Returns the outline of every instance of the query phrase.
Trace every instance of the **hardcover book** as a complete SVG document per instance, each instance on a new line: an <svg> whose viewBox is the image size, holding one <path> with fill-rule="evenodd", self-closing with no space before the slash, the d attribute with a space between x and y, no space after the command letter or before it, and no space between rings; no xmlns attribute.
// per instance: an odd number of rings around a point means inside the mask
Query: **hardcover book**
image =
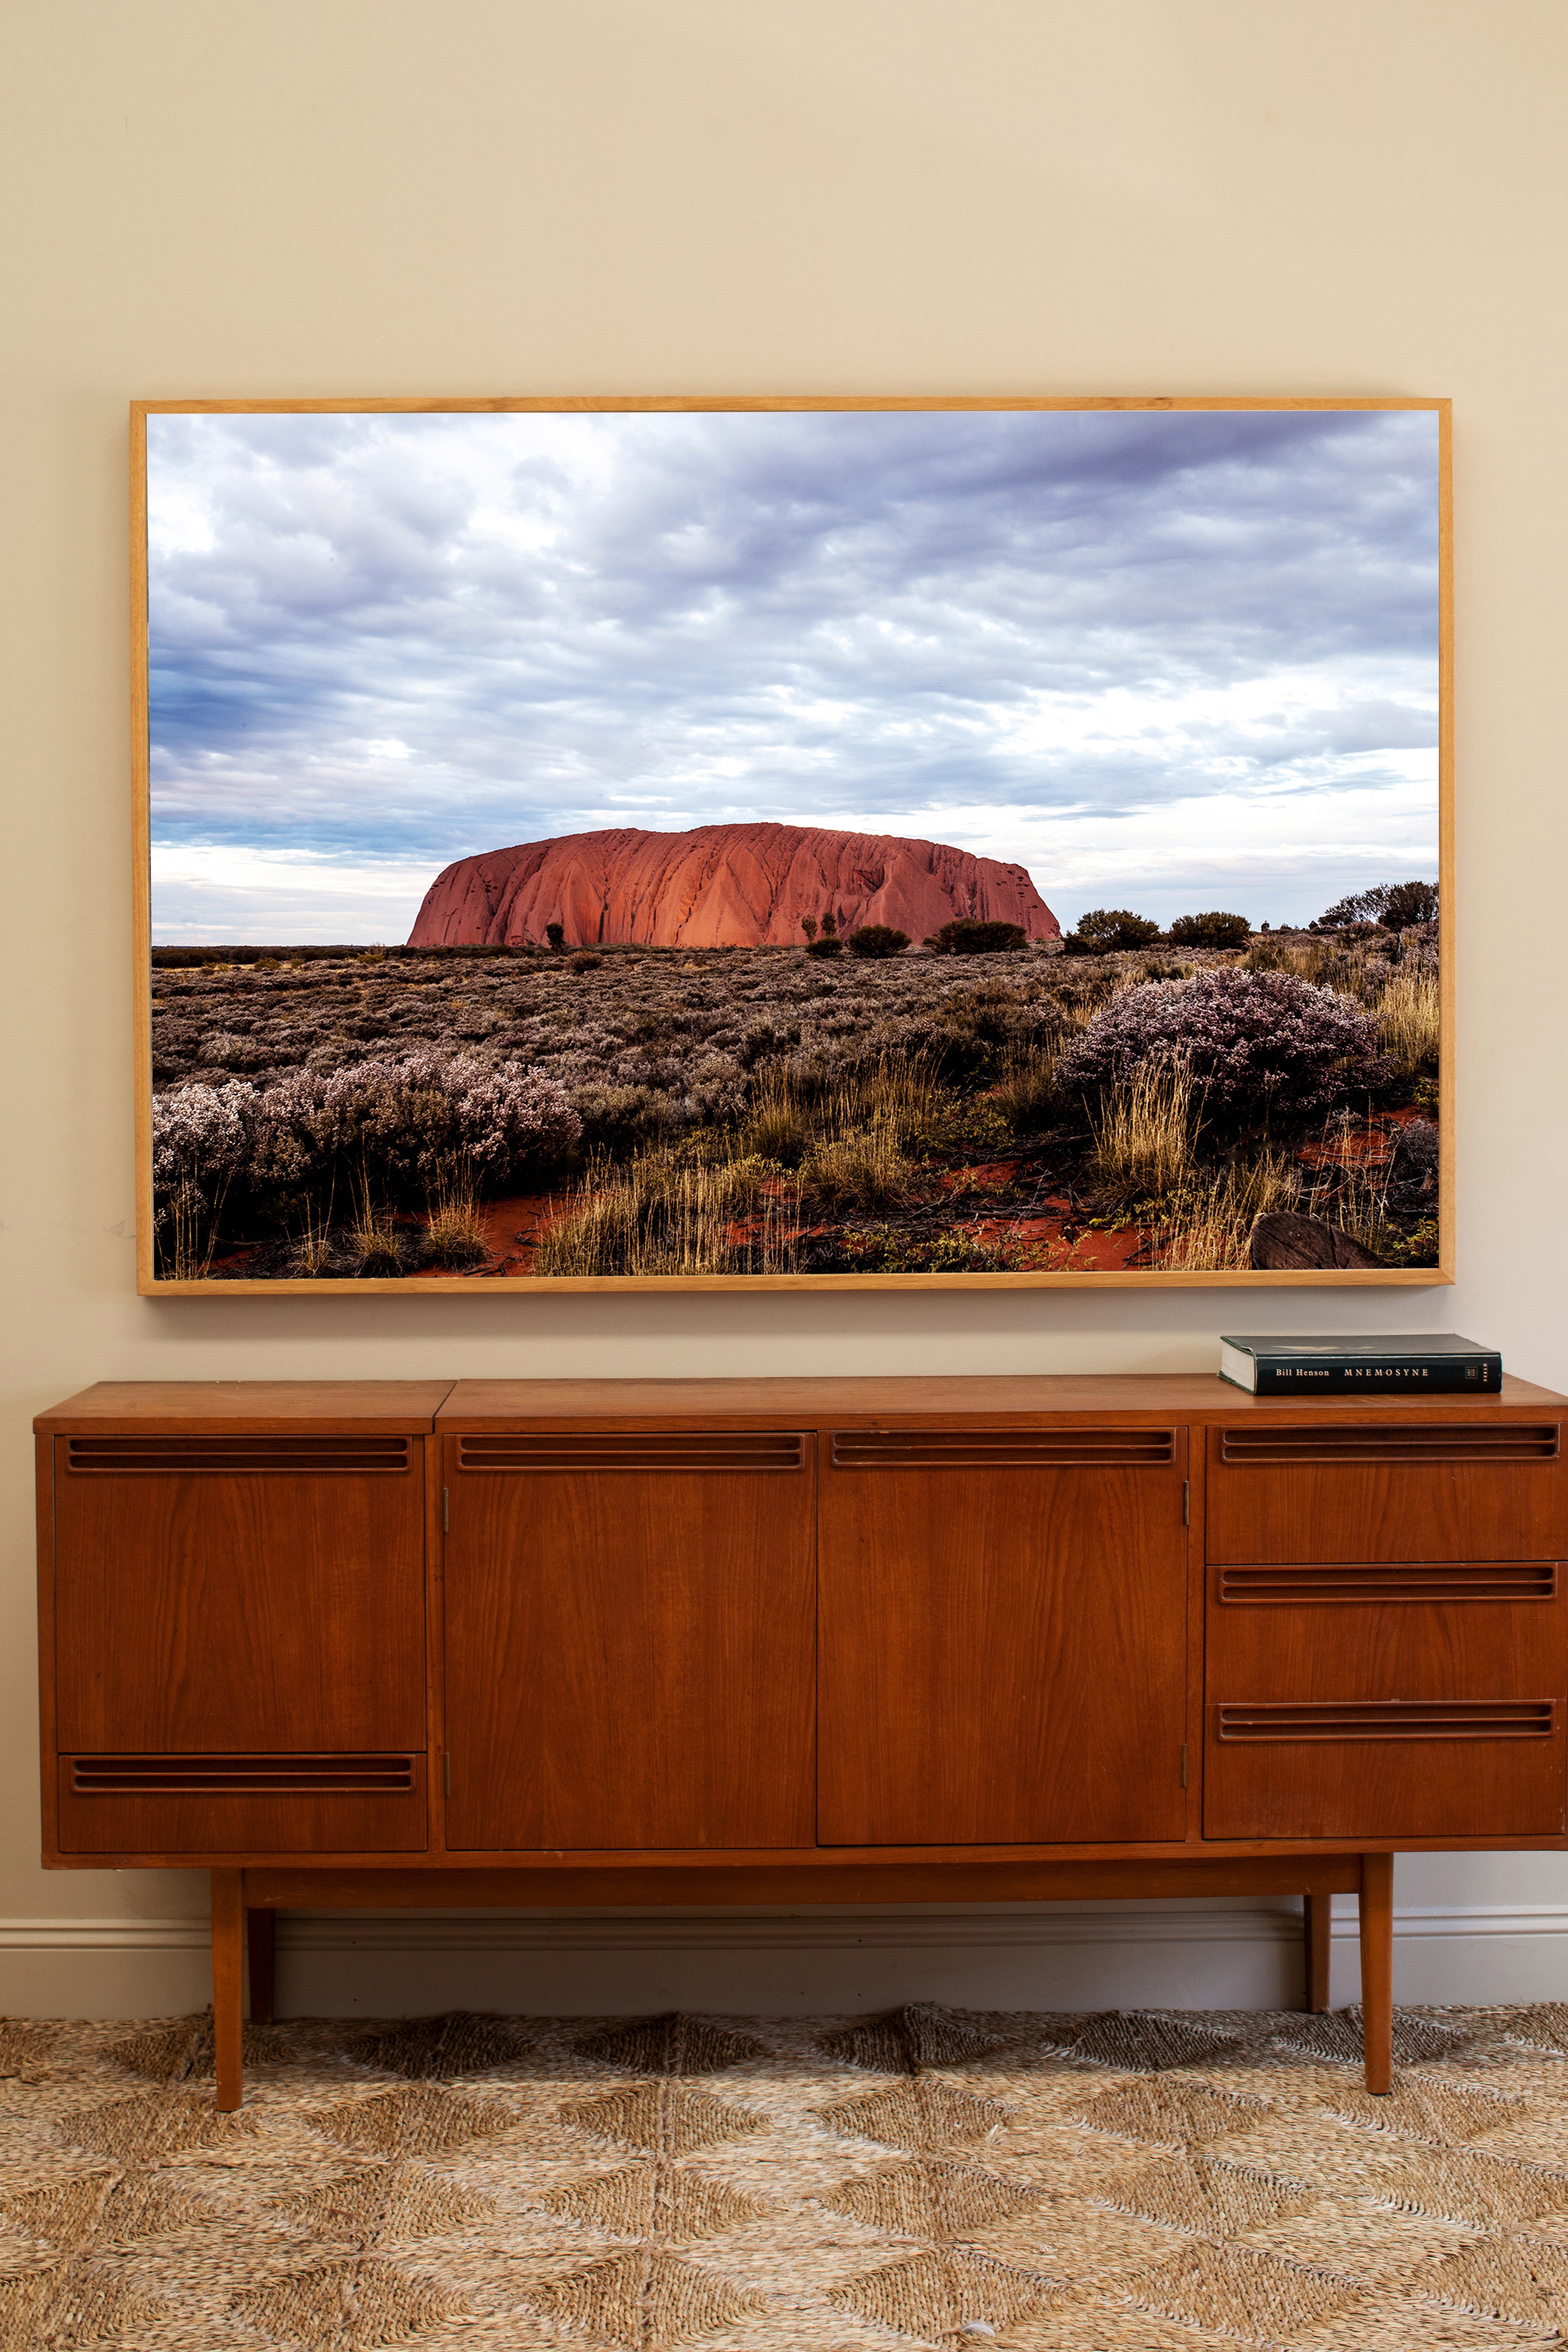
<svg viewBox="0 0 1568 2352"><path fill-rule="evenodd" d="M1221 1336L1220 1377L1256 1394L1448 1393L1498 1393L1501 1380L1501 1355L1455 1334L1425 1333L1399 1335L1342 1335L1306 1338Z"/></svg>

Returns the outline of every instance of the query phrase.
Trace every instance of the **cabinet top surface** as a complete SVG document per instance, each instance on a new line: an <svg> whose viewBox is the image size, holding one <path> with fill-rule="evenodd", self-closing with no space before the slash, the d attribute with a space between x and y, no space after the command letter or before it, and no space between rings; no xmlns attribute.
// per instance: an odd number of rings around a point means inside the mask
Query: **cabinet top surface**
<svg viewBox="0 0 1568 2352"><path fill-rule="evenodd" d="M1505 1376L1500 1395L1491 1399L1450 1395L1423 1397L1257 1398L1212 1374L611 1381L459 1381L437 1413L437 1427L482 1430L522 1422L716 1418L812 1422L913 1416L950 1420L957 1416L1143 1415L1162 1420L1204 1421L1258 1412L1314 1418L1498 1416L1525 1410L1555 1412L1568 1401L1531 1383Z"/></svg>
<svg viewBox="0 0 1568 2352"><path fill-rule="evenodd" d="M43 1434L148 1431L162 1424L184 1430L225 1430L240 1424L254 1430L286 1432L320 1427L402 1434L427 1432L452 1384L449 1381L104 1381L76 1394L36 1417L34 1429Z"/></svg>
<svg viewBox="0 0 1568 2352"><path fill-rule="evenodd" d="M100 1382L39 1414L33 1424L40 1434L171 1429L306 1430L322 1427L416 1433L440 1428L482 1430L528 1423L744 1421L810 1424L823 1420L1089 1415L1203 1422L1260 1413L1316 1419L1499 1417L1523 1411L1557 1413L1568 1398L1509 1375L1495 1399L1452 1395L1339 1398L1255 1397L1212 1374L729 1379L144 1382Z"/></svg>

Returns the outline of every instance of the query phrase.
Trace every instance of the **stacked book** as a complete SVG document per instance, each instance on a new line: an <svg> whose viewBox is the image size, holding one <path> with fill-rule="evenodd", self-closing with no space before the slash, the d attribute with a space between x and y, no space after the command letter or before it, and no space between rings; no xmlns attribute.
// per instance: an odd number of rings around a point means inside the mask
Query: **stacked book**
<svg viewBox="0 0 1568 2352"><path fill-rule="evenodd" d="M1220 1377L1252 1393L1301 1395L1496 1393L1501 1389L1501 1356L1456 1334L1313 1337L1310 1338L1221 1336Z"/></svg>

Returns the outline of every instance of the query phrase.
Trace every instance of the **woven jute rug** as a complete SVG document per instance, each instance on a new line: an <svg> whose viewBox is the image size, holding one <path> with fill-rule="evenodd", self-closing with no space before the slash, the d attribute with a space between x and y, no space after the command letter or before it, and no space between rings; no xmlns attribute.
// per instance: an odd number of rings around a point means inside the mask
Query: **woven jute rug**
<svg viewBox="0 0 1568 2352"><path fill-rule="evenodd" d="M1359 2018L1209 2011L1047 2015L909 2008L876 2020L442 2018L372 2025L308 2021L250 2032L244 2109L214 2112L209 2021L0 2025L0 2342L7 2352L99 2346L158 2352L418 2345L426 2352L703 2345L716 2352L983 2344L1059 2352L1230 2352L1241 2344L1397 2352L1568 2344L1568 2006L1399 2012L1395 2093L1378 2100L1361 2087Z"/></svg>

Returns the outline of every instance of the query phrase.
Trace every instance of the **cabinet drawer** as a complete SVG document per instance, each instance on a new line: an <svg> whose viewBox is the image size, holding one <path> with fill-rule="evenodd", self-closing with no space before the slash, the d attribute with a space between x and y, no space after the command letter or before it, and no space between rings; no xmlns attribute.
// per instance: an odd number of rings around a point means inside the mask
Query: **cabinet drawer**
<svg viewBox="0 0 1568 2352"><path fill-rule="evenodd" d="M1563 1830L1564 1738L1561 1700L1319 1704L1209 1707L1206 1740L1204 1834L1212 1838L1432 1839L1557 1837Z"/></svg>
<svg viewBox="0 0 1568 2352"><path fill-rule="evenodd" d="M427 1846L424 1758L420 1754L67 1755L58 1759L59 1850L63 1854L141 1853L175 1856L216 1853L418 1852Z"/></svg>
<svg viewBox="0 0 1568 2352"><path fill-rule="evenodd" d="M1363 1598L1260 1604L1244 1571L1215 1571L1207 1624L1204 1831L1208 1837L1419 1837L1558 1834L1563 1823L1568 1628L1561 1578L1551 1569L1535 1572L1535 1598L1464 1600L1431 1597L1396 1570L1356 1564L1339 1580ZM1487 1591L1485 1574L1467 1563L1469 1586ZM1303 1571L1274 1571L1277 1581L1308 1580Z"/></svg>
<svg viewBox="0 0 1568 2352"><path fill-rule="evenodd" d="M1276 1423L1260 1421L1209 1430L1206 1549L1210 1561L1228 1563L1542 1559L1568 1551L1568 1516L1557 1423Z"/></svg>

